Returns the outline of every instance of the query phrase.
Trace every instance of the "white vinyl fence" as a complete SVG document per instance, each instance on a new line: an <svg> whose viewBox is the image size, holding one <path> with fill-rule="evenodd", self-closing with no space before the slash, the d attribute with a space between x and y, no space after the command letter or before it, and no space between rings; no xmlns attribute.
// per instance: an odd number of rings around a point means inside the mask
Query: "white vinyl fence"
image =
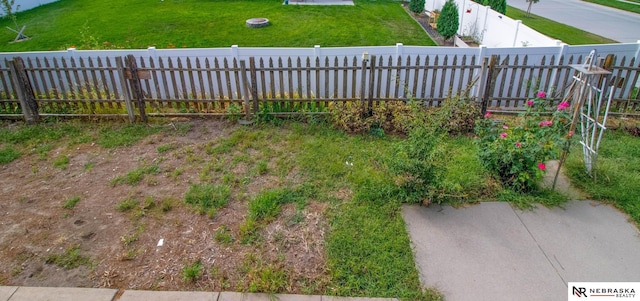
<svg viewBox="0 0 640 301"><path fill-rule="evenodd" d="M491 9L490 7L479 4L470 0L454 0L458 6L459 20L459 24L458 35L472 37L481 44L490 47L529 47L556 46L562 42L548 37L532 29L525 25L519 20L514 20ZM446 0L431 0L426 2L425 7L427 11L441 10Z"/></svg>

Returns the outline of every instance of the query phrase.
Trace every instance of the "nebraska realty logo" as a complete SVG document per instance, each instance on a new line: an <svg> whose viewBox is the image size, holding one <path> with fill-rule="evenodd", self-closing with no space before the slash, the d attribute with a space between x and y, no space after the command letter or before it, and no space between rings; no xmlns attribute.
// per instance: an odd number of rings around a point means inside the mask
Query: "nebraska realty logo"
<svg viewBox="0 0 640 301"><path fill-rule="evenodd" d="M579 300L596 300L600 301L613 300L640 300L640 295L636 293L640 291L640 282L569 282L568 287L568 301Z"/></svg>

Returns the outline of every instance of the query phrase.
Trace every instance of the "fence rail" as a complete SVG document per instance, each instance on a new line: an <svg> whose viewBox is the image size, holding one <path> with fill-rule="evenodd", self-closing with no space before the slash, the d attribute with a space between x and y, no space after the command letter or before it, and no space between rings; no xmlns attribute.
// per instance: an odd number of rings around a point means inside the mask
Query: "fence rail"
<svg viewBox="0 0 640 301"><path fill-rule="evenodd" d="M511 111L521 109L528 98L533 97L538 90L545 90L557 100L563 97L564 88L572 81L573 72L569 65L583 62L582 54L540 54L540 49L533 48L522 54L503 54L481 55L474 51L465 53L456 48L452 53L354 56L251 56L247 57L155 56L100 56L98 51L96 56L67 57L22 55L4 59L0 67L0 116L25 116L26 121L35 121L41 115L88 115L103 116L122 115L146 120L147 116L195 114L219 115L233 113L251 114L261 111L284 113L320 111L333 101L354 101L372 105L387 101L418 100L429 106L439 106L443 100L461 91L468 91L470 96L485 108L494 111ZM618 53L618 57L611 56L612 82L616 84L612 107L614 111L636 113L640 108L640 99L637 86L640 75L640 68L636 56Z"/></svg>

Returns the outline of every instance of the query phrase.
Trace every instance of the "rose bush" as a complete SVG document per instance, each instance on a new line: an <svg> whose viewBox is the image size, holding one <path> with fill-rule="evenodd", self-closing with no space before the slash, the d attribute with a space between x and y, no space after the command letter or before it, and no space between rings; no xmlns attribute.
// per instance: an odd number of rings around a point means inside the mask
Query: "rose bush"
<svg viewBox="0 0 640 301"><path fill-rule="evenodd" d="M524 113L520 114L512 125L492 119L489 113L476 123L475 132L477 136L475 143L478 148L478 156L482 164L498 179L507 187L519 192L527 192L535 189L538 182L546 170L545 161L557 159L562 148L574 134L568 132L571 120L569 109L570 103L562 102L554 108L544 92L538 92L535 99L527 100ZM543 116L543 113L553 111L551 115Z"/></svg>

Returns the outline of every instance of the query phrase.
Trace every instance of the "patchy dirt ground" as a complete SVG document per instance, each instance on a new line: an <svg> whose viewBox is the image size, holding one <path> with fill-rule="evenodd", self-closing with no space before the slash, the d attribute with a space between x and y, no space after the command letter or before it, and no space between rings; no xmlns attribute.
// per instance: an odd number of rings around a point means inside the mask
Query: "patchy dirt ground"
<svg viewBox="0 0 640 301"><path fill-rule="evenodd" d="M285 205L277 218L259 228L259 240L243 245L238 238L247 218L247 202L261 190L299 184L304 181L294 166L278 166L286 156L276 143L268 152L247 146L241 153L209 154L207 148L216 145L238 128L221 121L184 121L182 133L166 131L145 138L133 146L105 149L93 143L56 146L43 158L36 153L23 156L13 162L0 166L0 215L0 285L100 287L130 289L183 290L275 291L293 293L321 293L328 280L323 241L327 226L325 215L328 204L311 200L302 208L294 204ZM231 162L224 166L232 179L232 200L212 217L197 213L193 207L183 202L185 194L191 184L220 181L222 171L211 167L211 162ZM111 180L138 168L152 164L160 166L158 174L147 174L137 185L112 184ZM195 262L202 263L201 276L194 281L185 280L182 270ZM70 264L88 257L91 263L74 268L65 268L54 259L65 253L73 255L65 257ZM136 199L140 204L126 213L115 208L126 199ZM266 161L269 172L255 173L255 157ZM62 154L70 158L66 168L56 167L53 161ZM63 204L74 196L80 199L72 209L62 209ZM227 228L226 237L216 238L216 231ZM171 123L165 127L175 127L178 123ZM160 152L159 145L169 150Z"/></svg>

